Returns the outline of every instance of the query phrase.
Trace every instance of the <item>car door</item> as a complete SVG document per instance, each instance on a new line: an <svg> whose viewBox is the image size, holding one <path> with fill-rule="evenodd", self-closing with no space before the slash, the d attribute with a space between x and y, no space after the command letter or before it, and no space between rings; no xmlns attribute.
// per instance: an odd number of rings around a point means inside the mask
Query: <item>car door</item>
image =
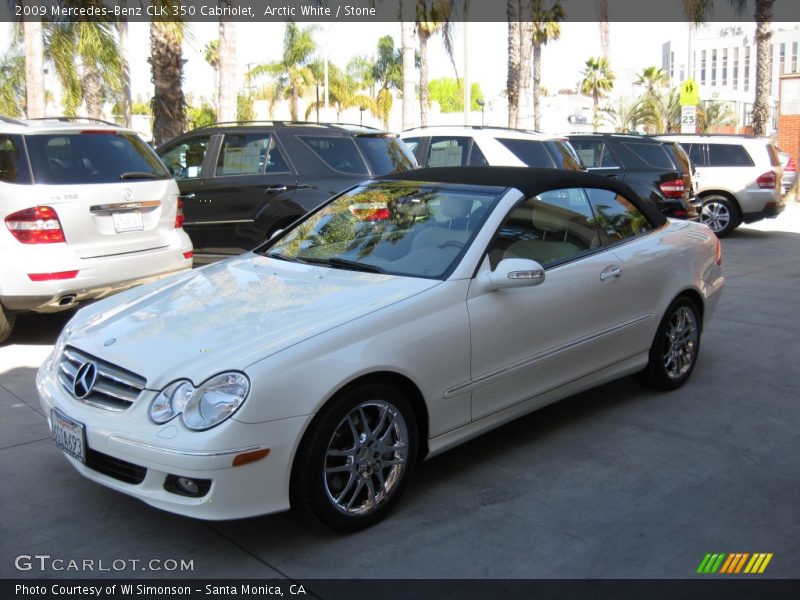
<svg viewBox="0 0 800 600"><path fill-rule="evenodd" d="M226 132L220 141L213 163L213 177L207 178L192 200L197 210L187 213L187 221L194 217L191 222L192 234L196 254L222 257L241 253L257 246L268 236L270 224L260 219L270 203L290 201L297 187L297 177L274 135L269 132L244 132Z"/></svg>
<svg viewBox="0 0 800 600"><path fill-rule="evenodd" d="M536 260L546 269L545 281L538 286L507 289L485 293L474 280L468 298L472 345L471 372L473 387L472 419L476 420L518 403L546 393L581 377L595 373L619 360L626 348L616 346L623 328L619 305L625 301L624 283L619 279L620 263L614 252L602 245L602 236L585 192L580 187L546 192L524 200L512 210L487 249L487 258L482 268L494 268L503 258L526 258Z"/></svg>

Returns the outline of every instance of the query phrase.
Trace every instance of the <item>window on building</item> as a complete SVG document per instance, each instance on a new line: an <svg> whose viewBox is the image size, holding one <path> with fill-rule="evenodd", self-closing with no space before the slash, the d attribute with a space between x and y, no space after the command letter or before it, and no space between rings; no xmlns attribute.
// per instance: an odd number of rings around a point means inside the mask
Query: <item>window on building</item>
<svg viewBox="0 0 800 600"><path fill-rule="evenodd" d="M722 50L722 63L721 82L721 86L725 87L727 86L728 72L728 48Z"/></svg>
<svg viewBox="0 0 800 600"><path fill-rule="evenodd" d="M711 55L711 86L716 88L717 82L717 49L713 49Z"/></svg>
<svg viewBox="0 0 800 600"><path fill-rule="evenodd" d="M795 73L798 72L798 42L794 41L792 45L791 72Z"/></svg>
<svg viewBox="0 0 800 600"><path fill-rule="evenodd" d="M671 79L674 79L674 63L675 59L674 55L674 51L670 52L669 71L669 75Z"/></svg>
<svg viewBox="0 0 800 600"><path fill-rule="evenodd" d="M733 72L732 77L733 81L732 86L734 90L738 89L739 62L739 48L737 47L733 49Z"/></svg>
<svg viewBox="0 0 800 600"><path fill-rule="evenodd" d="M750 75L750 47L746 46L744 49L744 77L743 75L744 83L744 91L749 91Z"/></svg>
<svg viewBox="0 0 800 600"><path fill-rule="evenodd" d="M701 85L706 85L706 52L704 49L701 53L701 60L700 81Z"/></svg>
<svg viewBox="0 0 800 600"><path fill-rule="evenodd" d="M780 44L779 67L779 73L784 75L785 71L786 51L786 46L785 42Z"/></svg>

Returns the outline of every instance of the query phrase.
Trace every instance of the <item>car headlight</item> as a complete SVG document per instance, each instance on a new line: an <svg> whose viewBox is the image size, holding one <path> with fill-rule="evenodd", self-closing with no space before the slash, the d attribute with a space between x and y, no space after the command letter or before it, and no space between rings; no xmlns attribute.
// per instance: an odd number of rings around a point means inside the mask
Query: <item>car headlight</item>
<svg viewBox="0 0 800 600"><path fill-rule="evenodd" d="M187 380L179 380L172 383L162 390L151 404L150 417L156 424L163 424L179 415L186 428L197 431L207 430L221 423L234 414L243 403L249 391L249 380L244 374L237 372L226 372L214 376L196 388Z"/></svg>
<svg viewBox="0 0 800 600"><path fill-rule="evenodd" d="M61 355L72 332L72 326L68 323L60 333L48 358L47 365L48 370L53 370L55 367L59 356Z"/></svg>

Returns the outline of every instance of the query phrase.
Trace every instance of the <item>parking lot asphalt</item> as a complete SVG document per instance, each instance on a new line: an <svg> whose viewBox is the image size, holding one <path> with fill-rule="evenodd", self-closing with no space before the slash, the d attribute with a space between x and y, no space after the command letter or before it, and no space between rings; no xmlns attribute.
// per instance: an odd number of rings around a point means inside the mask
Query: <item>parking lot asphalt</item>
<svg viewBox="0 0 800 600"><path fill-rule="evenodd" d="M0 577L47 577L398 578L692 578L706 552L766 552L775 554L763 577L800 578L800 401L800 205L792 203L778 219L741 227L723 242L726 287L715 317L703 336L699 363L688 385L672 393L656 393L627 378L567 399L422 464L395 513L370 530L343 536L318 528L292 512L238 521L209 523L168 514L81 478L52 444L34 387L34 371L44 359L69 315L23 315L10 342L0 352ZM78 571L53 569L52 558L63 562L93 560L93 570ZM27 571L20 555L49 555ZM192 561L192 571L166 571L172 561Z"/></svg>

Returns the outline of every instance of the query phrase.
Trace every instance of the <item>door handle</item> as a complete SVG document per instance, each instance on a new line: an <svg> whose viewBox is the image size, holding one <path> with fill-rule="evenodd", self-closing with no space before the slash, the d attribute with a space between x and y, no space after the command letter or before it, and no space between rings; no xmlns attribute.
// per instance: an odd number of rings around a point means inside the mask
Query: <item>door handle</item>
<svg viewBox="0 0 800 600"><path fill-rule="evenodd" d="M607 178L616 180L618 178L617 174L613 173L611 173L606 175Z"/></svg>
<svg viewBox="0 0 800 600"><path fill-rule="evenodd" d="M620 277L623 269L620 266L614 265L605 268L600 274L600 281L606 281L612 279Z"/></svg>
<svg viewBox="0 0 800 600"><path fill-rule="evenodd" d="M269 186L264 189L264 194L272 194L287 191L288 187L285 185L277 185L273 186Z"/></svg>

